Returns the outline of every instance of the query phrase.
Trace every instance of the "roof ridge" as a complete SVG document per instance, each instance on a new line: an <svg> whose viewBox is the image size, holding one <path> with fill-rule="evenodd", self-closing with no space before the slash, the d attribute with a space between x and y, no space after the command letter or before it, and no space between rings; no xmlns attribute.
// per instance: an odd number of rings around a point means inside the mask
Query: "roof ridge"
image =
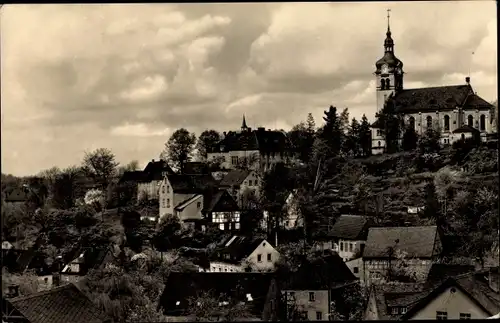
<svg viewBox="0 0 500 323"><path fill-rule="evenodd" d="M61 286L55 287L51 289L39 292L24 296L17 297L9 299L9 301L14 302L22 301L41 296L49 294L74 287L78 289L73 283L68 283L66 284Z"/></svg>
<svg viewBox="0 0 500 323"><path fill-rule="evenodd" d="M449 85L435 86L425 87L417 88L403 89L403 91L411 91L420 90L431 89L435 89L449 87L465 87L468 85L464 84L457 84L455 85Z"/></svg>

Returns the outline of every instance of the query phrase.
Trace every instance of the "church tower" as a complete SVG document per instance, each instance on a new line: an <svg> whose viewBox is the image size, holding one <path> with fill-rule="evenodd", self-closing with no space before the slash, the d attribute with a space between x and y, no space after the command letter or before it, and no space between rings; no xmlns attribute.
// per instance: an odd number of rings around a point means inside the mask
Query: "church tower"
<svg viewBox="0 0 500 323"><path fill-rule="evenodd" d="M377 112L383 109L386 100L392 94L403 89L403 64L394 54L394 42L391 36L389 16L390 9L389 8L387 17L388 21L388 25L384 45L384 56L376 62L376 69L375 73L376 77Z"/></svg>

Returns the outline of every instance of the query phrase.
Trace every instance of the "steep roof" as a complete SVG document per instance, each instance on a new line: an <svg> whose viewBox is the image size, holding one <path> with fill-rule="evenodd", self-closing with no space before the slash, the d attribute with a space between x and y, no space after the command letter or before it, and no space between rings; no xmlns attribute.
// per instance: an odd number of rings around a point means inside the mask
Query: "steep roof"
<svg viewBox="0 0 500 323"><path fill-rule="evenodd" d="M366 239L368 228L369 223L367 218L363 216L357 215L341 215L336 221L331 231L328 232L328 236L333 238L353 240L362 240Z"/></svg>
<svg viewBox="0 0 500 323"><path fill-rule="evenodd" d="M16 188L9 192L10 193L6 194L5 201L8 202L23 202L27 201L28 197L28 195L25 189L20 188Z"/></svg>
<svg viewBox="0 0 500 323"><path fill-rule="evenodd" d="M13 298L6 300L11 304L31 323L65 323L69 322L76 323L90 323L111 322L101 310L95 305L72 283L49 290L33 294L29 296Z"/></svg>
<svg viewBox="0 0 500 323"><path fill-rule="evenodd" d="M450 277L452 277L467 273L474 272L475 270L474 265L447 264L440 264L436 263L432 264L431 268L427 277L427 283L433 284L444 281Z"/></svg>
<svg viewBox="0 0 500 323"><path fill-rule="evenodd" d="M403 319L410 318L417 312L424 307L450 287L456 287L466 294L472 301L490 315L494 315L500 311L500 294L491 289L486 279L487 273L485 272L477 272L473 273L469 273L449 278L435 287L411 309L401 318Z"/></svg>
<svg viewBox="0 0 500 323"><path fill-rule="evenodd" d="M212 194L206 194L206 201L204 209L204 212L231 212L238 211L239 207L237 203L231 195L225 190L218 190Z"/></svg>
<svg viewBox="0 0 500 323"><path fill-rule="evenodd" d="M101 267L112 257L112 253L110 247L83 247L76 250L71 258L72 259L70 263L77 263L81 264L80 271L75 273L68 270L63 273L70 274L85 275L89 270L93 269L97 269ZM83 257L79 257L82 255L83 253Z"/></svg>
<svg viewBox="0 0 500 323"><path fill-rule="evenodd" d="M416 226L414 227L381 227L375 228L373 227L369 229L365 248L363 254L363 258L389 258L389 248L397 249L408 253L407 257L428 258L434 256L434 248L438 234L437 226Z"/></svg>
<svg viewBox="0 0 500 323"><path fill-rule="evenodd" d="M146 174L142 171L125 171L119 181L119 183L132 182L138 182L146 179Z"/></svg>
<svg viewBox="0 0 500 323"><path fill-rule="evenodd" d="M370 297L374 298L379 320L398 320L402 314L393 315L391 312L391 307L406 307L408 311L417 303L429 293L429 290L425 288L424 284L418 283L388 283L390 284L372 285Z"/></svg>
<svg viewBox="0 0 500 323"><path fill-rule="evenodd" d="M462 125L462 126L454 130L452 133L477 133L480 131L476 129L467 125Z"/></svg>
<svg viewBox="0 0 500 323"><path fill-rule="evenodd" d="M250 311L256 315L261 316L263 312L266 299L274 274L270 273L212 273L196 272L186 273L174 272L170 274L165 283L165 288L160 298L160 308L161 306L167 315L183 315L188 307L190 297L195 297L202 292L209 292L216 297L222 295L228 296L244 302L250 306Z"/></svg>
<svg viewBox="0 0 500 323"><path fill-rule="evenodd" d="M268 243L265 239L261 238L257 238L242 236L232 236L223 241L222 247L217 249L218 254L224 257L223 255L229 255L230 259L222 259L225 261L234 263L238 263L247 258L260 244L264 242Z"/></svg>
<svg viewBox="0 0 500 323"><path fill-rule="evenodd" d="M188 198L180 203L176 206L175 205L175 210L180 211L181 211L186 207L195 201L202 197L202 195L200 194L194 194Z"/></svg>
<svg viewBox="0 0 500 323"><path fill-rule="evenodd" d="M224 176L220 183L221 186L226 186L241 185L245 179L249 176L251 172L250 170L234 169Z"/></svg>
<svg viewBox="0 0 500 323"><path fill-rule="evenodd" d="M167 178L172 188L175 193L184 194L193 194L200 193L211 187L218 185L217 181L209 174L168 174Z"/></svg>
<svg viewBox="0 0 500 323"><path fill-rule="evenodd" d="M395 104L397 110L402 113L434 111L447 109L451 110L456 108L457 106L462 107L466 101L469 94L474 94L470 85L463 84L463 85L432 87L413 89L405 89L398 92L387 102L390 104Z"/></svg>
<svg viewBox="0 0 500 323"><path fill-rule="evenodd" d="M478 109L493 108L494 106L476 94L470 94L467 98L464 104L464 107L476 108Z"/></svg>
<svg viewBox="0 0 500 323"><path fill-rule="evenodd" d="M261 153L282 152L291 148L291 144L287 136L284 132L275 130L266 130L263 128L259 128L256 130L249 129L245 131L234 132L232 131L228 132L224 138L220 142L215 145L214 152L259 150Z"/></svg>
<svg viewBox="0 0 500 323"><path fill-rule="evenodd" d="M152 161L148 163L143 172L145 174L143 180L147 181L158 180L162 180L163 178L163 174L165 171L167 175L170 174L175 174L175 173L171 168L166 161L162 160L157 160L159 161L152 160Z"/></svg>

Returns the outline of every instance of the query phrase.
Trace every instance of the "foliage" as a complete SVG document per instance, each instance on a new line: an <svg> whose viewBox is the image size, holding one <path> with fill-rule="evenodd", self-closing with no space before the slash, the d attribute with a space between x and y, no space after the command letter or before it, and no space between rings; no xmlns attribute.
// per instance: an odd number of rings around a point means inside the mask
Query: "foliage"
<svg viewBox="0 0 500 323"><path fill-rule="evenodd" d="M376 121L381 128L382 134L385 140L386 144L386 153L393 153L399 151L399 145L398 141L401 136L402 130L402 123L401 117L396 111L395 105L390 98L384 105L383 109L376 113Z"/></svg>
<svg viewBox="0 0 500 323"><path fill-rule="evenodd" d="M215 146L221 139L220 133L214 130L204 130L200 135L197 140L196 149L200 160L206 160L208 152L212 152Z"/></svg>
<svg viewBox="0 0 500 323"><path fill-rule="evenodd" d="M406 127L403 134L402 147L404 151L412 151L416 149L417 147L417 143L419 142L419 138L414 128L412 127Z"/></svg>
<svg viewBox="0 0 500 323"><path fill-rule="evenodd" d="M40 285L38 281L38 277L34 271L27 271L22 274L15 274L9 273L5 266L2 270L2 296L7 287L12 285L19 286L19 296L28 296L39 291Z"/></svg>
<svg viewBox="0 0 500 323"><path fill-rule="evenodd" d="M187 315L193 318L194 321L226 321L230 322L239 319L244 319L252 317L249 307L246 303L242 303L235 299L233 299L224 295L215 295L209 292L202 291L195 297L188 298L188 304Z"/></svg>
<svg viewBox="0 0 500 323"><path fill-rule="evenodd" d="M196 138L194 133L190 133L187 129L182 128L175 131L171 136L165 145L165 148L160 157L168 162L174 169L182 172L185 163L191 159L194 147L196 142Z"/></svg>
<svg viewBox="0 0 500 323"><path fill-rule="evenodd" d="M420 152L424 154L425 153L430 153L439 152L441 148L440 141L440 131L432 128L428 128L424 133L423 135L418 138L417 146L419 151Z"/></svg>
<svg viewBox="0 0 500 323"><path fill-rule="evenodd" d="M368 298L366 291L359 283L354 283L342 288L339 290L332 291L332 299L330 315L330 320L356 320L361 321L363 317L365 308Z"/></svg>
<svg viewBox="0 0 500 323"><path fill-rule="evenodd" d="M69 167L64 170L59 172L55 177L53 183L51 187L51 201L50 205L55 208L66 209L73 207L75 203L77 191L77 178L79 174L80 169L76 167Z"/></svg>
<svg viewBox="0 0 500 323"><path fill-rule="evenodd" d="M125 172L138 171L139 169L139 161L137 160L132 160L127 164L119 167L117 172L118 174L118 176L122 176Z"/></svg>
<svg viewBox="0 0 500 323"><path fill-rule="evenodd" d="M314 138L316 131L316 127L314 119L311 113L309 113L306 122L301 122L293 127L289 132L288 136L294 148L294 151L303 162L308 162L311 154L311 149L314 142Z"/></svg>
<svg viewBox="0 0 500 323"><path fill-rule="evenodd" d="M85 204L94 207L98 212L103 210L105 208L106 202L106 197L102 191L97 189L90 189L86 194L84 198L84 200Z"/></svg>
<svg viewBox="0 0 500 323"><path fill-rule="evenodd" d="M82 169L86 175L95 180L102 188L106 188L112 178L116 175L117 171L117 167L119 164L115 159L115 155L109 149L105 148L99 148L91 152L86 152L83 161L82 165Z"/></svg>
<svg viewBox="0 0 500 323"><path fill-rule="evenodd" d="M153 237L153 243L158 250L164 251L177 248L180 244L183 238L183 236L186 232L183 229L179 219L176 215L167 214L166 216L162 217L160 222L157 227L155 233Z"/></svg>
<svg viewBox="0 0 500 323"><path fill-rule="evenodd" d="M141 230L141 223L140 214L134 210L128 209L121 209L120 212L121 223L123 227L128 246L133 250L137 252L141 251L143 244L143 233Z"/></svg>

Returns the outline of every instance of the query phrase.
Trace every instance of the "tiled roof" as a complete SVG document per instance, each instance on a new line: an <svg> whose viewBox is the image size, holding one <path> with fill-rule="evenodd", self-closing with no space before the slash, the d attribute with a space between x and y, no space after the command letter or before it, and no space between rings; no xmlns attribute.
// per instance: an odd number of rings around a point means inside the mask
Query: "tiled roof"
<svg viewBox="0 0 500 323"><path fill-rule="evenodd" d="M78 273L73 273L69 271L65 272L65 274L72 274L85 275L89 270L93 269L97 269L101 267L112 257L112 253L110 247L84 247L76 250L71 258L71 262L78 263L82 264ZM79 257L83 253L83 258Z"/></svg>
<svg viewBox="0 0 500 323"><path fill-rule="evenodd" d="M226 190L218 190L212 194L206 194L206 203L204 207L204 212L232 212L240 210L237 203L234 199Z"/></svg>
<svg viewBox="0 0 500 323"><path fill-rule="evenodd" d="M200 175L192 174L168 174L167 178L175 193L184 194L193 194L200 193L211 187L217 186L218 184L216 180L212 176L208 174L198 174Z"/></svg>
<svg viewBox="0 0 500 323"><path fill-rule="evenodd" d="M72 284L68 284L50 290L33 294L29 296L13 298L8 300L30 323L91 323L110 322L106 315L83 294L77 287Z"/></svg>
<svg viewBox="0 0 500 323"><path fill-rule="evenodd" d="M163 178L163 173L165 172L168 174L175 174L175 173L171 168L166 161L162 160L154 161L154 160L150 162L149 162L143 171L144 174L142 180L145 181L162 180Z"/></svg>
<svg viewBox="0 0 500 323"><path fill-rule="evenodd" d="M259 128L256 130L252 130L237 132L228 132L224 138L214 147L214 152L229 151L241 151L258 150L262 153L279 152L283 152L291 148L291 144L287 136L284 132L280 131L265 130L264 128Z"/></svg>
<svg viewBox="0 0 500 323"><path fill-rule="evenodd" d="M178 204L175 208L175 210L180 211L181 211L186 207L196 200L202 197L202 195L198 194L194 194L187 199Z"/></svg>
<svg viewBox="0 0 500 323"><path fill-rule="evenodd" d="M429 290L425 288L425 284L415 283L388 283L390 284L373 285L371 291L371 297L374 297L376 307L378 314L378 319L383 320L398 320L402 314L392 315L391 311L391 307L405 307L409 310L429 293Z"/></svg>
<svg viewBox="0 0 500 323"><path fill-rule="evenodd" d="M246 178L250 175L251 171L249 170L233 169L235 170L231 170L228 174L224 176L220 183L221 186L226 186L241 185Z"/></svg>
<svg viewBox="0 0 500 323"><path fill-rule="evenodd" d="M427 258L434 256L434 248L438 235L437 226L417 226L413 227L382 227L369 229L365 248L363 254L363 258L389 258L389 248L392 248L407 252L408 257Z"/></svg>
<svg viewBox="0 0 500 323"><path fill-rule="evenodd" d="M476 94L472 94L467 97L467 98L464 104L464 107L481 109L488 108L493 108L493 105L480 97Z"/></svg>
<svg viewBox="0 0 500 323"><path fill-rule="evenodd" d="M475 269L473 265L467 265L445 264L438 264L436 263L431 266L431 268L427 277L427 282L433 284L443 281L451 277L467 273L474 272Z"/></svg>
<svg viewBox="0 0 500 323"><path fill-rule="evenodd" d="M362 240L366 239L367 234L368 230L368 220L366 217L358 215L341 215L336 221L331 231L328 232L328 236L333 238L353 240Z"/></svg>
<svg viewBox="0 0 500 323"><path fill-rule="evenodd" d="M146 174L142 171L125 171L119 181L119 183L130 182L138 182L144 180L146 176L145 177Z"/></svg>
<svg viewBox="0 0 500 323"><path fill-rule="evenodd" d="M222 260L234 263L239 263L250 255L265 239L261 238L257 238L242 236L232 236L227 239L223 244L221 248L217 249L218 253L220 253L222 258L226 254L230 256L230 259L220 259ZM230 242L228 246L227 244Z"/></svg>
<svg viewBox="0 0 500 323"><path fill-rule="evenodd" d="M477 133L480 132L476 129L467 125L462 125L462 126L454 130L452 133Z"/></svg>
<svg viewBox="0 0 500 323"><path fill-rule="evenodd" d="M283 289L288 290L314 290L331 289L356 280L356 278L339 255L335 252L331 251L330 253L306 262L295 272L289 275L284 282Z"/></svg>
<svg viewBox="0 0 500 323"><path fill-rule="evenodd" d="M27 191L21 188L16 188L6 195L5 200L7 202L24 202L27 200L28 196Z"/></svg>
<svg viewBox="0 0 500 323"><path fill-rule="evenodd" d="M403 113L433 111L449 109L451 110L456 108L457 106L462 107L466 100L469 94L473 94L472 89L469 85L456 85L452 86L446 86L411 89L407 89L397 92L393 98L389 100L389 104L395 104L398 111Z"/></svg>
<svg viewBox="0 0 500 323"><path fill-rule="evenodd" d="M274 275L270 273L188 273L172 272L166 281L164 291L160 298L160 305L164 310L167 315L183 315L188 306L188 301L190 297L196 297L199 293L204 291L212 293L216 297L220 295L225 295L242 301L250 305L252 311L256 316L261 316L263 312L266 299ZM251 302L247 296L250 296Z"/></svg>

